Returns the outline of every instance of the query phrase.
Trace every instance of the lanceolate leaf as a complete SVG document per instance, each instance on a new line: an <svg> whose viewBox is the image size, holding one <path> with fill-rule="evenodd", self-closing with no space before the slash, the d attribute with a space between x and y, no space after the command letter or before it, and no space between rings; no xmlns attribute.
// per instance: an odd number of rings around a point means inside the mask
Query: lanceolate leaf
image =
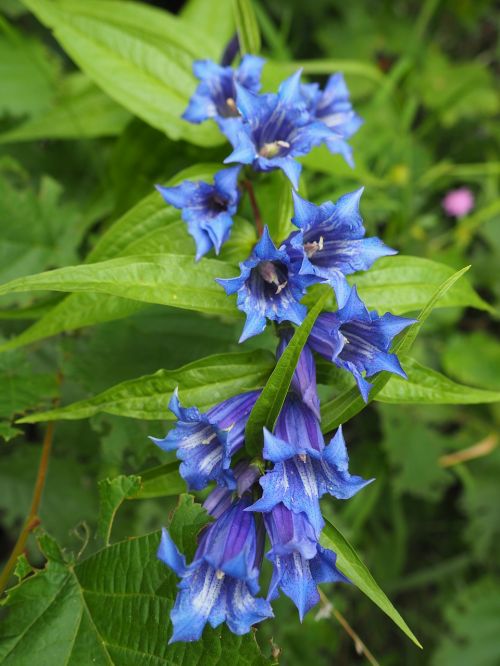
<svg viewBox="0 0 500 666"><path fill-rule="evenodd" d="M146 499L158 497L174 496L184 492L186 488L186 484L179 474L179 464L177 460L140 473L140 487L136 493L127 499Z"/></svg>
<svg viewBox="0 0 500 666"><path fill-rule="evenodd" d="M100 506L98 525L99 531L104 540L105 545L109 545L110 537L113 522L117 511L124 500L132 496L136 495L140 488L141 480L139 476L127 476L121 475L112 479L104 479L99 482Z"/></svg>
<svg viewBox="0 0 500 666"><path fill-rule="evenodd" d="M350 277L349 281L357 286L360 296L370 308L383 312L389 311L396 315L419 310L429 301L441 284L454 275L454 270L446 265L423 258L407 256L393 256L379 259L370 270ZM439 307L473 307L485 310L491 310L490 306L478 296L467 280L461 280L447 291L439 300Z"/></svg>
<svg viewBox="0 0 500 666"><path fill-rule="evenodd" d="M235 276L235 268L218 260L204 259L195 264L192 256L172 254L154 254L125 257L93 264L68 267L13 280L0 288L0 295L18 292L33 291L56 291L102 293L147 303L161 304L208 313L235 317L235 310L233 299L227 297L215 281L217 277L228 278Z"/></svg>
<svg viewBox="0 0 500 666"><path fill-rule="evenodd" d="M250 455L256 455L262 446L263 428L267 427L272 432L286 396L301 352L309 336L311 330L329 295L329 291L325 289L324 293L319 299L314 307L312 307L304 321L295 332L286 349L277 363L263 390L250 414L245 431L245 445Z"/></svg>
<svg viewBox="0 0 500 666"><path fill-rule="evenodd" d="M361 396L357 387L353 387L344 391L336 398L322 405L322 428L324 432L330 431L364 409L366 405ZM452 275L442 283L419 314L418 321L401 334L391 350L402 356L408 352L422 325L435 307L460 278L469 270L468 266ZM391 374L384 372L378 375L372 383L373 387L370 392L369 398L371 402L391 378Z"/></svg>
<svg viewBox="0 0 500 666"><path fill-rule="evenodd" d="M274 359L270 353L261 351L221 354L212 356L196 361L176 370L161 370L154 374L121 383L92 398L57 409L28 416L25 422L37 422L64 419L81 419L100 413L106 413L140 419L159 420L174 420L174 416L168 411L168 403L173 391L178 387L181 402L186 405L196 405L202 412L212 405L239 393L255 389L264 385L273 367Z"/></svg>
<svg viewBox="0 0 500 666"><path fill-rule="evenodd" d="M201 640L194 643L167 645L172 631L169 616L176 594L176 577L156 556L161 533L157 532L140 538L133 538L106 548L77 564L65 561L57 545L44 534L39 541L47 561L46 567L11 590L5 602L7 613L0 626L0 663L14 666L29 666L33 663L75 666L92 663L98 666L144 666L160 665L194 666L199 663L208 666L264 666L270 663L261 653L253 634L241 637L234 635L224 626L213 630L207 626ZM206 514L185 495L172 520L171 531L180 548L191 556L197 534L206 521Z"/></svg>
<svg viewBox="0 0 500 666"><path fill-rule="evenodd" d="M391 377L385 386L375 395L375 400L388 403L417 404L475 404L488 403L500 401L500 392L487 390L468 386L455 382L444 375L419 363L414 358L404 357L399 359L408 377L407 380L395 375ZM318 382L344 389L353 387L355 383L349 372L340 369L323 359L317 359Z"/></svg>
<svg viewBox="0 0 500 666"><path fill-rule="evenodd" d="M332 523L328 523L322 533L321 542L323 546L332 550L337 554L337 566L345 575L385 613L392 619L395 623L417 646L422 647L420 643L396 609L378 585L352 546Z"/></svg>
<svg viewBox="0 0 500 666"><path fill-rule="evenodd" d="M238 36L240 48L242 54L259 54L261 42L259 28L251 0L233 0L233 4L235 20Z"/></svg>
<svg viewBox="0 0 500 666"><path fill-rule="evenodd" d="M81 2L74 0L26 0L26 5L53 31L56 38L77 65L111 97L151 125L163 131L173 139L185 139L199 145L215 145L223 142L223 137L213 124L194 125L182 120L181 116L197 83L191 71L193 59L218 57L219 46L212 42L206 31L199 31L188 21L140 3L124 2L120 0L88 0Z"/></svg>

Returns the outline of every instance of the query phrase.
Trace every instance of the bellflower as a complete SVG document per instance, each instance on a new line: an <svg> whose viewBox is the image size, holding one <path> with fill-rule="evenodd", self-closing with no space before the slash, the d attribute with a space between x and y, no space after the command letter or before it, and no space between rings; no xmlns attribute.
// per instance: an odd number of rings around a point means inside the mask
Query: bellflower
<svg viewBox="0 0 500 666"><path fill-rule="evenodd" d="M256 171L282 170L290 180L294 188L298 188L301 166L295 159L310 152L313 147L328 139L331 131L324 123L313 119L307 108L301 93L300 78L301 72L299 71L282 83L277 94L257 95L236 83L236 103L244 122L227 121L221 128L233 146L233 152L225 159L225 163L251 164Z"/></svg>
<svg viewBox="0 0 500 666"><path fill-rule="evenodd" d="M358 476L351 475L348 470L348 457L344 439L340 427L328 446L324 446L318 423L315 430L311 429L312 421L304 411L301 417L296 413L299 407L297 402L290 413L294 412L295 422L302 420L302 424L291 441L284 440L279 435L286 434L284 427L276 428L277 435L271 434L268 430L264 429L264 458L274 463L274 467L259 480L264 495L251 506L252 511L269 512L281 501L287 509L297 513L305 513L314 530L317 538L324 524L318 500L327 493L339 499L348 499L370 482ZM290 416L287 420L289 425Z"/></svg>
<svg viewBox="0 0 500 666"><path fill-rule="evenodd" d="M250 502L248 495L235 503L202 532L193 561L188 566L184 557L178 550L167 530L163 530L158 557L182 579L178 586L179 592L170 616L175 630L169 642L198 640L207 622L215 628L225 621L232 632L241 635L249 632L252 625L274 615L269 602L254 596L259 592L258 580L262 559L264 540L263 531L256 528L254 516L245 510Z"/></svg>
<svg viewBox="0 0 500 666"><path fill-rule="evenodd" d="M236 95L236 84L245 89L258 92L260 88L260 78L264 60L259 57L251 55L245 55L237 69L227 66L221 66L209 60L203 60L195 61L193 65L193 72L200 82L195 92L191 98L188 106L182 117L189 122L197 124L209 118L213 118L223 125L226 119L240 116L235 103Z"/></svg>
<svg viewBox="0 0 500 666"><path fill-rule="evenodd" d="M359 210L359 203L363 188L343 196L335 204L329 201L318 206L293 193L295 214L292 222L301 230L291 235L286 244L293 261L301 261L300 274L315 277L318 282L329 282L335 291L339 307L344 305L350 290L345 276L361 270L368 270L379 257L396 254L396 251L388 247L377 237L365 238L365 230Z"/></svg>
<svg viewBox="0 0 500 666"><path fill-rule="evenodd" d="M239 277L228 279L216 279L222 285L228 295L237 293L237 307L246 313L246 322L240 338L240 342L260 333L266 328L266 318L279 322L290 321L298 325L303 321L307 311L305 306L299 303L310 280L307 276L301 276L293 266L287 253L283 248L277 249L270 236L267 225L250 258L240 264L241 273Z"/></svg>
<svg viewBox="0 0 500 666"><path fill-rule="evenodd" d="M203 506L208 513L215 518L219 518L231 505L233 501L235 492L233 488L229 488L226 486L216 486L210 493L204 502ZM233 469L234 476L236 483L236 492L238 497L242 497L246 492L250 490L261 474L260 470L248 459L244 459L237 462Z"/></svg>
<svg viewBox="0 0 500 666"><path fill-rule="evenodd" d="M325 142L331 153L340 153L349 165L353 168L352 150L346 141L363 125L363 121L353 110L348 89L342 74L338 73L330 76L323 91L315 84L308 84L302 88L303 94L314 117L323 122L332 132Z"/></svg>
<svg viewBox="0 0 500 666"><path fill-rule="evenodd" d="M314 530L304 513L296 513L288 509L280 502L268 513L264 514L264 521L272 546L266 556L273 564L273 572L268 595L269 600L277 598L279 588L297 605L301 622L306 613L320 601L317 584L327 582L350 582L337 568L335 553L320 546L316 538Z"/></svg>
<svg viewBox="0 0 500 666"><path fill-rule="evenodd" d="M363 399L367 402L372 385L365 379L381 371L388 371L407 379L396 355L389 352L393 339L400 332L416 321L387 313L380 317L375 311L369 312L362 300L358 296L356 288L352 287L345 305L335 313L321 313L315 322L307 343L316 351L339 367L348 370L354 376Z"/></svg>
<svg viewBox="0 0 500 666"><path fill-rule="evenodd" d="M233 397L218 404L203 414L195 407L186 408L181 406L176 389L168 406L178 419L176 427L171 430L164 439L151 438L153 442L166 451L176 450L177 456L181 461L179 472L186 481L190 489L199 490L205 487L210 481L215 480L218 484L234 488L236 484L232 470L229 469L232 455L243 445L246 420L258 397L259 391L248 392Z"/></svg>
<svg viewBox="0 0 500 666"><path fill-rule="evenodd" d="M306 342L302 350L293 375L291 383L291 390L301 397L302 400L318 419L320 418L320 405L317 390L315 361L311 350ZM294 332L290 327L279 331L280 339L277 351L277 358L280 358L290 341Z"/></svg>
<svg viewBox="0 0 500 666"><path fill-rule="evenodd" d="M183 219L187 224L190 235L194 238L196 245L196 260L198 260L213 247L218 255L223 243L228 239L233 222L233 216L237 211L240 195L237 184L240 167L233 167L215 173L213 185L200 181L194 182L187 180L177 186L171 187L156 186L158 190L166 202L181 210Z"/></svg>

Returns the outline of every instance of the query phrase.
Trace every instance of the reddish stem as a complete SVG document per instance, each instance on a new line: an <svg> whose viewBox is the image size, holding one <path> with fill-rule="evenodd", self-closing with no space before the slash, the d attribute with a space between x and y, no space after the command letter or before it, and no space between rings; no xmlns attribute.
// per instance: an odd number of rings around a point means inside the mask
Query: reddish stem
<svg viewBox="0 0 500 666"><path fill-rule="evenodd" d="M263 232L263 224L259 206L254 192L253 185L251 181L247 179L242 181L242 185L243 185L248 194L254 217L256 228L259 236L262 236Z"/></svg>

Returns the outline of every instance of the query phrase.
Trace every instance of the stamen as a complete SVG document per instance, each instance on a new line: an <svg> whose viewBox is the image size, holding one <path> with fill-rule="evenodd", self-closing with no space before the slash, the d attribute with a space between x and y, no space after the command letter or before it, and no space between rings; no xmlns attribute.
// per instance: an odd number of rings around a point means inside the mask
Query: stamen
<svg viewBox="0 0 500 666"><path fill-rule="evenodd" d="M226 100L226 105L231 113L235 115L239 115L237 107L235 101L232 97L228 97Z"/></svg>
<svg viewBox="0 0 500 666"><path fill-rule="evenodd" d="M220 570L216 570L216 577L218 580L222 580L223 579L225 575L223 571L219 569Z"/></svg>
<svg viewBox="0 0 500 666"><path fill-rule="evenodd" d="M306 254L309 259L317 252L323 250L324 246L324 239L321 235L319 241L307 242L309 243L304 243L304 249Z"/></svg>
<svg viewBox="0 0 500 666"><path fill-rule="evenodd" d="M286 141L282 140L277 140L273 142L266 143L261 147L259 151L259 155L267 158L271 158L277 155L281 152L281 149L286 149L290 148L290 143Z"/></svg>
<svg viewBox="0 0 500 666"><path fill-rule="evenodd" d="M217 433L215 432L213 432L210 436L202 440L201 443L205 445L210 443L211 441L217 437Z"/></svg>
<svg viewBox="0 0 500 666"><path fill-rule="evenodd" d="M301 462L306 463L307 461L307 455L302 453L303 454L299 454L298 456L301 461Z"/></svg>
<svg viewBox="0 0 500 666"><path fill-rule="evenodd" d="M287 280L281 283L280 283L275 265L270 261L261 261L258 266L258 270L261 276L267 283L272 284L276 286L276 296L287 286Z"/></svg>

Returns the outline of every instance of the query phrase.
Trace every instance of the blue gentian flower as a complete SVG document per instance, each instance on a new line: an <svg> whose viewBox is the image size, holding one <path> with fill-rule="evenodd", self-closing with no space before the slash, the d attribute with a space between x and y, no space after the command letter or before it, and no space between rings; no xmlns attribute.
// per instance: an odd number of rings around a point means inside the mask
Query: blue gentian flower
<svg viewBox="0 0 500 666"><path fill-rule="evenodd" d="M174 631L169 643L180 641L198 641L207 622L215 628L225 621L232 632L241 635L249 632L252 625L274 615L269 602L255 596L259 590L258 579L262 560L264 541L263 529L256 529L254 516L245 510L250 502L248 494L232 506L202 532L193 561L188 565L171 538L167 530L163 530L161 542L158 551L158 557L182 579L178 587L179 591L171 615Z"/></svg>
<svg viewBox="0 0 500 666"><path fill-rule="evenodd" d="M320 314L314 325L307 343L316 351L339 367L348 370L354 376L363 399L367 402L372 385L365 379L381 371L387 371L407 378L396 355L389 352L394 337L417 320L397 316L387 313L380 317L375 311L369 312L362 300L358 296L356 288L353 287L344 306L336 312Z"/></svg>
<svg viewBox="0 0 500 666"><path fill-rule="evenodd" d="M291 383L291 391L295 392L318 419L320 418L320 403L317 390L316 377L316 367L314 357L310 348L306 343L302 350L293 375ZM280 340L277 351L277 358L280 358L290 341L294 333L293 329L289 328L282 328L279 332Z"/></svg>
<svg viewBox="0 0 500 666"><path fill-rule="evenodd" d="M353 168L352 150L346 141L363 125L363 120L353 110L348 89L342 74L336 73L329 78L324 90L320 90L317 84L308 84L302 87L302 93L313 116L325 124L332 132L325 142L331 153L340 153L349 165Z"/></svg>
<svg viewBox="0 0 500 666"><path fill-rule="evenodd" d="M311 282L309 277L299 275L298 268L294 269L287 253L283 248L277 249L270 236L267 225L250 258L240 264L241 276L230 279L216 279L222 285L228 295L237 293L237 307L246 313L247 319L241 336L240 342L260 333L266 328L266 318L279 322L290 321L300 326L308 310L300 301L305 292L305 288Z"/></svg>
<svg viewBox="0 0 500 666"><path fill-rule="evenodd" d="M306 614L320 599L316 584L330 582L350 582L336 567L336 554L320 546L316 538L314 530L304 513L296 513L288 509L280 502L268 513L264 513L264 521L272 546L266 556L273 564L273 573L268 595L269 600L277 598L279 588L297 605L301 622Z"/></svg>
<svg viewBox="0 0 500 666"><path fill-rule="evenodd" d="M231 505L236 495L241 497L252 488L261 475L261 471L252 463L250 459L244 458L236 463L232 470L236 484L236 488L224 486L216 486L210 493L203 504L203 506L208 513L215 518L219 518Z"/></svg>
<svg viewBox="0 0 500 666"><path fill-rule="evenodd" d="M264 171L282 169L290 180L294 188L298 188L301 166L295 159L310 152L313 147L328 139L332 131L322 122L315 121L307 109L301 94L300 78L301 72L299 71L282 83L277 94L257 95L236 83L236 103L244 122L236 121L228 121L221 127L235 150L226 158L225 163L251 164L256 171Z"/></svg>
<svg viewBox="0 0 500 666"><path fill-rule="evenodd" d="M301 261L300 273L304 275L315 276L318 282L329 282L335 291L339 308L344 304L349 294L350 289L345 276L361 270L368 270L379 257L397 254L377 237L365 238L365 231L359 209L359 201L364 188L342 196L336 204L329 201L318 206L293 193L295 213L292 222L301 230L292 234L287 241L288 251L293 261Z"/></svg>
<svg viewBox="0 0 500 666"><path fill-rule="evenodd" d="M274 435L265 429L263 457L274 463L274 467L259 480L264 494L249 509L253 511L269 512L281 501L287 509L297 513L305 513L318 538L324 524L318 499L327 493L339 499L348 499L370 482L358 476L351 475L348 470L348 455L340 427L328 446L325 446L318 423L305 405L296 402L283 407L287 415L277 422Z"/></svg>
<svg viewBox="0 0 500 666"><path fill-rule="evenodd" d="M227 66L221 66L209 60L203 60L195 61L193 65L193 72L200 82L190 101L188 106L182 117L189 122L197 124L207 119L212 118L223 124L227 118L238 117L239 113L235 103L236 95L235 86L237 82L242 88L257 92L260 88L260 78L264 60L254 55L245 55L237 69Z"/></svg>
<svg viewBox="0 0 500 666"><path fill-rule="evenodd" d="M195 407L185 408L181 406L176 389L168 406L178 419L176 427L171 430L164 439L151 438L153 442L166 451L177 450L177 457L182 461L178 470L191 490L201 490L213 479L220 485L236 488L236 483L232 470L229 469L232 455L243 445L246 420L258 397L260 391L252 391L235 396L216 405L203 414Z"/></svg>
<svg viewBox="0 0 500 666"><path fill-rule="evenodd" d="M239 167L233 167L215 173L213 185L200 181L191 181L187 180L177 186L172 187L156 186L165 201L182 211L182 218L187 224L190 235L194 238L196 245L196 260L198 260L214 246L217 255L224 242L228 239L233 222L233 217L237 210L240 197L238 186Z"/></svg>

